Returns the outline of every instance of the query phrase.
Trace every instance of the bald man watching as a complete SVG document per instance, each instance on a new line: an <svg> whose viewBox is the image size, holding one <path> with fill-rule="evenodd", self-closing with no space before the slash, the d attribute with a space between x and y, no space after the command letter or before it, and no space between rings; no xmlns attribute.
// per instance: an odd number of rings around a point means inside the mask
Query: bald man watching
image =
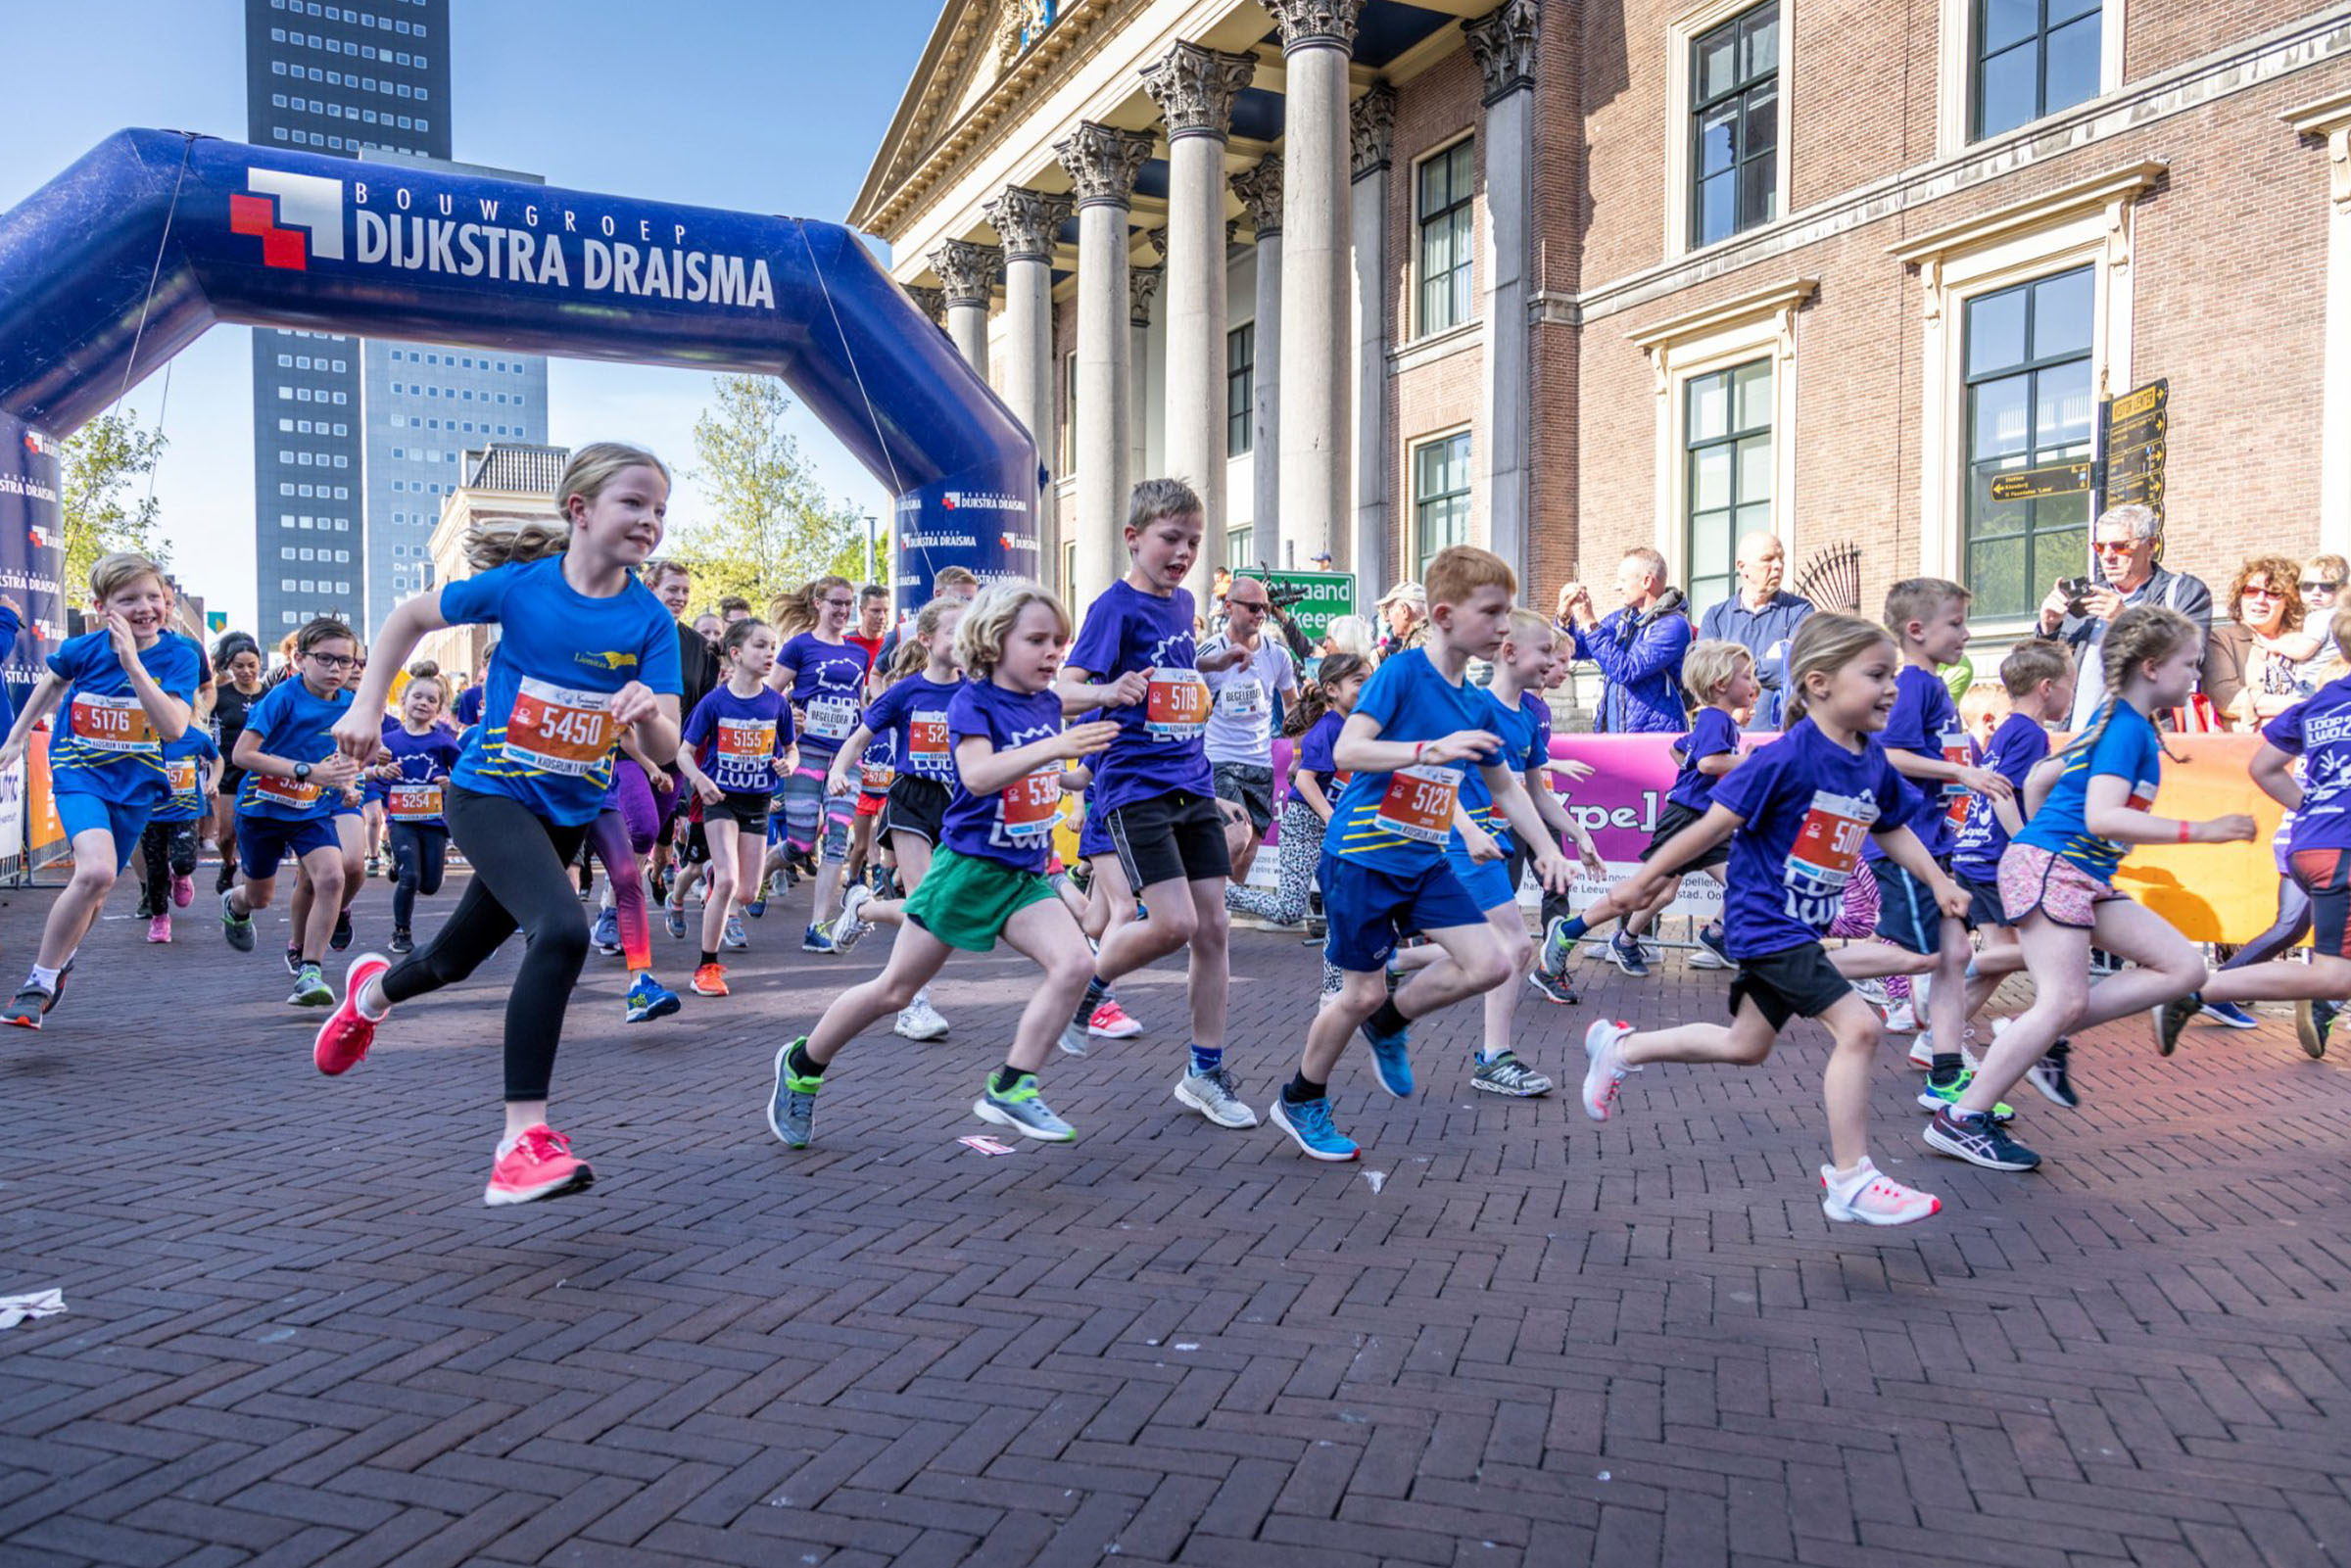
<svg viewBox="0 0 2351 1568"><path fill-rule="evenodd" d="M1700 638L1734 641L1751 649L1763 692L1748 722L1748 730L1779 730L1784 706L1784 680L1788 648L1800 622L1816 608L1809 600L1781 590L1787 551L1778 538L1769 532L1757 531L1742 536L1737 545L1736 563L1739 585L1730 597L1708 607L1702 616Z"/></svg>

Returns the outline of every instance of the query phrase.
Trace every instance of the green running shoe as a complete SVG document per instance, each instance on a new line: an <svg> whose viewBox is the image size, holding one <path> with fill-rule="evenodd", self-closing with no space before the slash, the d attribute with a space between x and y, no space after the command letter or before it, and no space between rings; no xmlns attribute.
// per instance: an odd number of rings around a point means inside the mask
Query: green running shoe
<svg viewBox="0 0 2351 1568"><path fill-rule="evenodd" d="M1076 1131L1041 1100L1033 1073L1021 1073L1010 1088L999 1092L994 1086L992 1075L982 1097L974 1103L974 1114L986 1121L1015 1130L1025 1137L1045 1141L1065 1142L1073 1139Z"/></svg>
<svg viewBox="0 0 2351 1568"><path fill-rule="evenodd" d="M1963 1069L1957 1077L1949 1084L1938 1086L1930 1082L1923 1086L1915 1099L1919 1108L1930 1113L1948 1107L1956 1113L1958 1100L1973 1080L1974 1072ZM1991 1114L1994 1124L2005 1125L2015 1120L2015 1110L2003 1102L1996 1104Z"/></svg>

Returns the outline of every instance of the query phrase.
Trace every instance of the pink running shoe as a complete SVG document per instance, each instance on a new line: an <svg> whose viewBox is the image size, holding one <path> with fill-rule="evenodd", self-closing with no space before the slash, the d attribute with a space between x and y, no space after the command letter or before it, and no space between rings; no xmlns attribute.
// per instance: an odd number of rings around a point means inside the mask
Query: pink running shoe
<svg viewBox="0 0 2351 1568"><path fill-rule="evenodd" d="M390 969L389 961L376 953L365 953L357 958L348 969L345 995L321 1027L315 1039L313 1057L316 1068L326 1075L338 1075L362 1062L372 1042L378 1021L366 1019L359 1010L358 1000L367 983Z"/></svg>
<svg viewBox="0 0 2351 1568"><path fill-rule="evenodd" d="M1594 1022L1587 1030L1585 1044L1588 1060L1588 1069L1583 1082L1582 1100L1587 1116L1596 1122L1608 1119L1624 1077L1631 1069L1621 1060L1621 1040L1635 1031L1627 1022L1606 1020Z"/></svg>
<svg viewBox="0 0 2351 1568"><path fill-rule="evenodd" d="M1143 1026L1125 1013L1115 998L1106 998L1090 1016L1087 1027L1087 1034L1098 1037L1120 1039L1132 1037L1143 1032Z"/></svg>
<svg viewBox="0 0 2351 1568"><path fill-rule="evenodd" d="M191 876L186 875L176 875L172 879L170 894L172 903L178 907L185 908L191 904L194 893L194 886Z"/></svg>
<svg viewBox="0 0 2351 1568"><path fill-rule="evenodd" d="M525 1129L497 1159L485 1194L485 1203L492 1207L511 1206L582 1191L594 1182L592 1166L570 1155L567 1137L542 1123Z"/></svg>
<svg viewBox="0 0 2351 1568"><path fill-rule="evenodd" d="M167 913L161 913L152 917L146 934L146 940L151 943L169 943L172 939L171 917Z"/></svg>
<svg viewBox="0 0 2351 1568"><path fill-rule="evenodd" d="M1839 1181L1834 1166L1820 1166L1823 1191L1822 1207L1829 1219L1878 1225L1896 1225L1923 1219L1940 1212L1940 1200L1933 1195L1911 1189L1879 1174L1872 1163L1864 1156L1851 1177Z"/></svg>

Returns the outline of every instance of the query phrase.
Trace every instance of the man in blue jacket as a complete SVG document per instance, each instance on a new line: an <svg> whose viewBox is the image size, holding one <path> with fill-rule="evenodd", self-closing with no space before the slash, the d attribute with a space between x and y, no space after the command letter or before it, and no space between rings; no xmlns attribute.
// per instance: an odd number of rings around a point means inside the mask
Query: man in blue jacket
<svg viewBox="0 0 2351 1568"><path fill-rule="evenodd" d="M1798 626L1816 608L1808 599L1781 590L1787 552L1779 538L1767 531L1757 530L1743 537L1736 546L1737 587L1730 596L1704 610L1698 633L1699 639L1732 641L1751 649L1762 694L1745 728L1752 731L1778 731L1785 705L1784 680L1787 654Z"/></svg>
<svg viewBox="0 0 2351 1568"><path fill-rule="evenodd" d="M1621 607L1599 617L1587 588L1571 582L1560 589L1558 611L1559 629L1572 638L1575 657L1598 664L1607 682L1597 731L1611 734L1684 733L1689 724L1680 685L1683 657L1694 637L1680 591L1667 587L1663 557L1652 547L1638 546L1626 551L1615 577L1615 594Z"/></svg>

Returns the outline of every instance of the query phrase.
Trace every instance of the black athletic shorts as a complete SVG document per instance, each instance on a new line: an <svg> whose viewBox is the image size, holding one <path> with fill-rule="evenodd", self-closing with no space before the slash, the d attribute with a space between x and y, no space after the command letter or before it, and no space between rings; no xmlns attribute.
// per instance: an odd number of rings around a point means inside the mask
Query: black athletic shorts
<svg viewBox="0 0 2351 1568"><path fill-rule="evenodd" d="M1956 884L1969 896L1970 904L1967 923L1971 929L1988 929L2011 925L2006 916L2001 896L1996 883L1979 880L1965 876L1955 876Z"/></svg>
<svg viewBox="0 0 2351 1568"><path fill-rule="evenodd" d="M1218 797L1241 806L1247 814L1256 833L1262 838L1271 822L1272 772L1271 768L1245 764L1220 762L1213 765L1213 790Z"/></svg>
<svg viewBox="0 0 2351 1568"><path fill-rule="evenodd" d="M889 832L903 832L919 836L936 848L940 843L944 813L951 793L947 786L936 781L901 773L891 784L883 816L883 829Z"/></svg>
<svg viewBox="0 0 2351 1568"><path fill-rule="evenodd" d="M1729 996L1730 1011L1736 1016L1744 999L1751 998L1776 1031L1792 1017L1819 1018L1847 996L1856 994L1850 981L1836 970L1823 946L1815 940L1756 958L1742 958Z"/></svg>
<svg viewBox="0 0 2351 1568"><path fill-rule="evenodd" d="M733 820L744 834L764 841L766 835L771 804L769 795L764 792L726 792L718 802L703 802L704 821L722 817Z"/></svg>
<svg viewBox="0 0 2351 1568"><path fill-rule="evenodd" d="M1673 837L1705 815L1704 810L1668 800L1664 805L1650 842L1637 857L1645 863ZM1730 848L1727 840L1696 859L1685 863L1681 869L1686 873L1703 872L1727 863Z"/></svg>
<svg viewBox="0 0 2351 1568"><path fill-rule="evenodd" d="M1105 814L1105 826L1126 874L1136 892L1161 882L1228 879L1232 870L1223 815L1214 797L1176 790L1128 803Z"/></svg>

